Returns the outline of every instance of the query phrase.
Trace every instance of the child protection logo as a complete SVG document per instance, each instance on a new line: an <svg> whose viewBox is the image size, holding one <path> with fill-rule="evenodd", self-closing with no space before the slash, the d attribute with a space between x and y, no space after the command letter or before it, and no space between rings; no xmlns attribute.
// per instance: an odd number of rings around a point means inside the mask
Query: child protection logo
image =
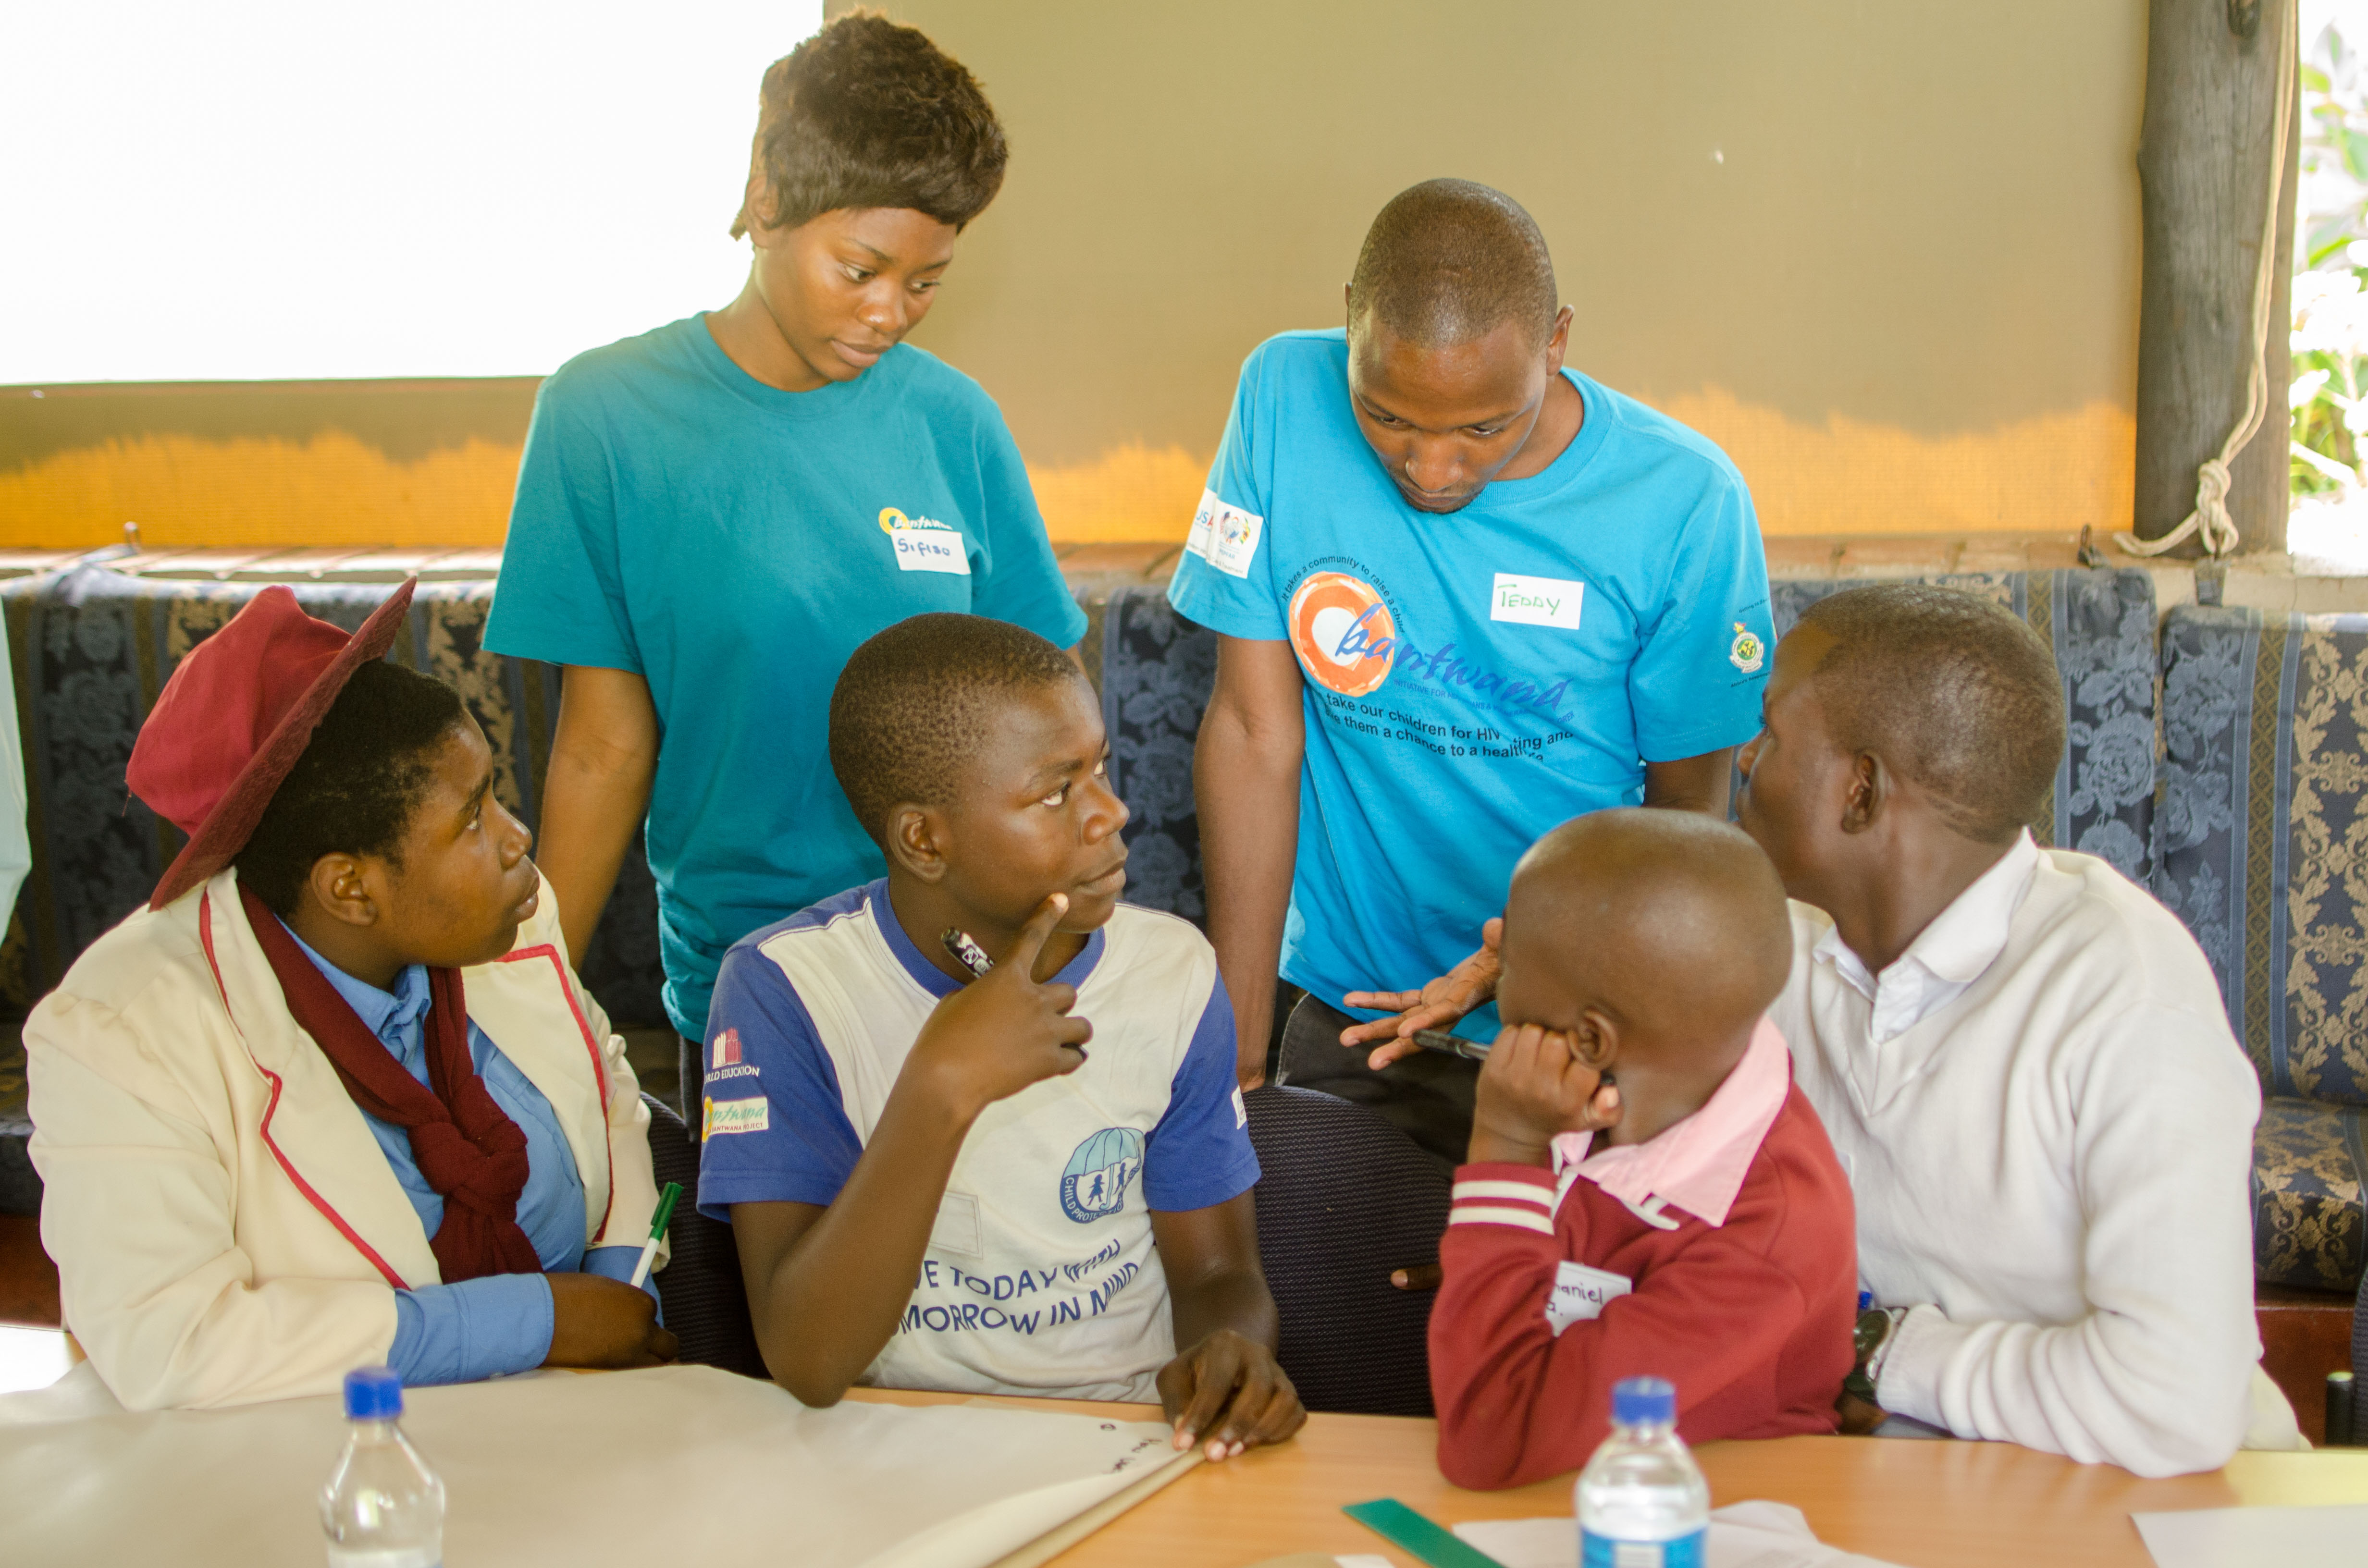
<svg viewBox="0 0 2368 1568"><path fill-rule="evenodd" d="M1374 691L1387 680L1395 659L1398 633L1390 611L1374 587L1345 573L1325 572L1310 575L1293 594L1286 615L1291 642L1308 676L1327 689L1349 698Z"/></svg>
<svg viewBox="0 0 2368 1568"><path fill-rule="evenodd" d="M1122 1209L1126 1187L1140 1170L1147 1142L1142 1131L1130 1127L1105 1128L1081 1142L1067 1162L1060 1181L1060 1200L1064 1210L1074 1222L1087 1223Z"/></svg>

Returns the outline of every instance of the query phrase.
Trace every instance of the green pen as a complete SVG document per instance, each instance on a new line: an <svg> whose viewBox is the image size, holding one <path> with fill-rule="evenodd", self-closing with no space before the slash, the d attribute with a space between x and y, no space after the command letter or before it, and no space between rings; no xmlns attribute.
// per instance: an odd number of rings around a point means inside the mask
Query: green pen
<svg viewBox="0 0 2368 1568"><path fill-rule="evenodd" d="M630 1281L634 1288L643 1288L651 1271L658 1248L669 1224L672 1213L683 1189L680 1183L669 1181L662 1191L655 1212L650 1233L643 1247Z"/></svg>

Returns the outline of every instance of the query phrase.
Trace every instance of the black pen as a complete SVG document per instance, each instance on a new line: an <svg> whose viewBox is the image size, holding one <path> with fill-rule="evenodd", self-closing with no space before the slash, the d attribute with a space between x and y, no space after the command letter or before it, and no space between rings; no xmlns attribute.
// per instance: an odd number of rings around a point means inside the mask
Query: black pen
<svg viewBox="0 0 2368 1568"><path fill-rule="evenodd" d="M993 961L971 937L960 928L949 926L941 934L940 940L949 954L975 978L983 979L992 971Z"/></svg>

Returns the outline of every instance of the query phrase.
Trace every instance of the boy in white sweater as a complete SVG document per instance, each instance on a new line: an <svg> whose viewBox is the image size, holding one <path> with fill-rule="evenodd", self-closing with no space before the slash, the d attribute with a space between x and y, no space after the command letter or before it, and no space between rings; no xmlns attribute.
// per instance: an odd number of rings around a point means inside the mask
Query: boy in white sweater
<svg viewBox="0 0 2368 1568"><path fill-rule="evenodd" d="M1861 1322L1861 1425L1895 1415L1960 1437L2007 1440L2156 1476L2216 1469L2239 1447L2299 1447L2292 1410L2257 1368L2248 1173L2259 1085L2229 1028L2207 960L2171 914L2098 858L2036 846L2022 825L2037 815L2065 743L2064 700L2055 664L2032 631L2002 608L1944 588L1896 585L1846 592L1816 604L1779 648L1766 693L1764 733L1743 750L1739 821L1771 856L1794 902L1794 973L1772 1014L1855 1189L1861 1276L1879 1307Z"/></svg>

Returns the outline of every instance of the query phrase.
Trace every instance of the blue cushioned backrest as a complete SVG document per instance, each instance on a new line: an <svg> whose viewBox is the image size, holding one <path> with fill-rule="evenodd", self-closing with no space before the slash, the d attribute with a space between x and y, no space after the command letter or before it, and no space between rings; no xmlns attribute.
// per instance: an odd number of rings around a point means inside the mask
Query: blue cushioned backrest
<svg viewBox="0 0 2368 1568"><path fill-rule="evenodd" d="M2151 869L2149 851L2156 790L2156 605L2152 579L2145 571L2066 569L2038 573L1965 574L1910 579L1987 597L2022 618L2049 647L2062 676L2067 710L2067 746L2039 821L2031 824L2039 842L2097 855L2143 883ZM1837 592L1871 585L1866 580L1781 579L1771 583L1771 610L1780 641L1810 605Z"/></svg>
<svg viewBox="0 0 2368 1568"><path fill-rule="evenodd" d="M178 662L267 585L144 579L93 565L12 581L2 591L18 699L33 860L0 965L0 994L22 1006L50 990L90 942L145 900L184 838L126 791L124 773L139 728ZM447 682L460 692L492 748L497 796L533 827L558 705L558 669L487 652L480 642L493 587L490 582L421 584L388 657ZM617 1025L661 1024L655 887L636 839L589 951L576 956L586 983ZM393 590L389 583L311 583L292 587L306 612L351 631Z"/></svg>
<svg viewBox="0 0 2368 1568"><path fill-rule="evenodd" d="M1129 585L1110 593L1102 621L1102 702L1111 753L1110 782L1133 815L1122 835L1130 848L1127 901L1201 923L1206 913L1192 777L1192 751L1201 716L1213 688L1216 634L1177 615L1159 586Z"/></svg>
<svg viewBox="0 0 2368 1568"><path fill-rule="evenodd" d="M2249 608L2177 606L2163 624L2165 782L2154 891L2185 923L2214 964L2231 1021L2270 1094L2368 1105L2368 616L2268 615Z"/></svg>
<svg viewBox="0 0 2368 1568"><path fill-rule="evenodd" d="M2155 603L2151 577L2131 569L1962 575L1923 579L1992 598L2023 618L2050 647L2064 676L2070 742L2035 833L2044 841L2099 855L2138 881L2148 875L2155 791ZM1131 848L1129 900L1200 921L1206 911L1190 774L1192 745L1215 676L1215 635L1177 616L1157 586L1133 586L1111 594L1103 628L1103 699L1111 748L1113 786L1135 814L1125 834ZM1770 586L1776 629L1781 638L1816 598L1865 584L1863 580L1780 580Z"/></svg>

